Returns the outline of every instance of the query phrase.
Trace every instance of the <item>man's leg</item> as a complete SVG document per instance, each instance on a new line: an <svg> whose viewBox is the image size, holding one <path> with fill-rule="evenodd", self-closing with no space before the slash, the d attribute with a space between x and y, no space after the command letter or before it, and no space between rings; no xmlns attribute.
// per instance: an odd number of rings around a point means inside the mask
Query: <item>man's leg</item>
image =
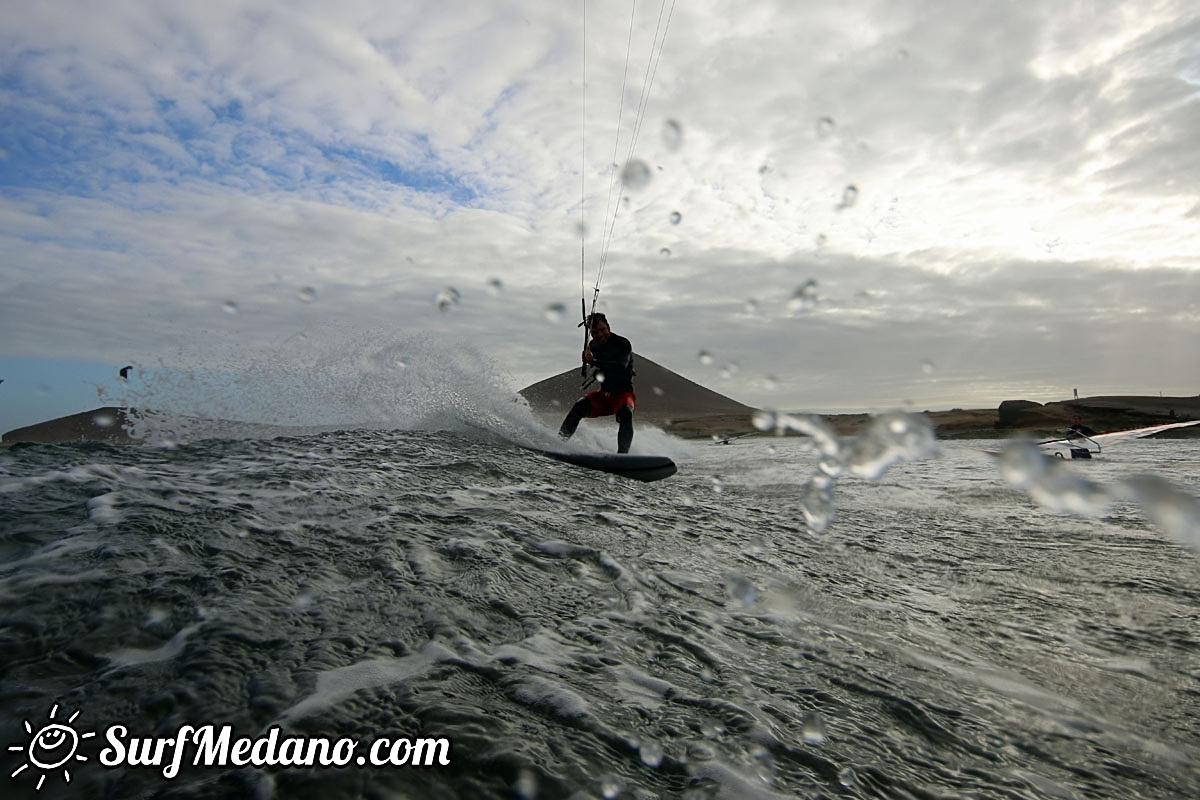
<svg viewBox="0 0 1200 800"><path fill-rule="evenodd" d="M575 403L560 426L559 436L565 439L571 438L576 431L581 419L588 415L591 408L591 403L589 397L584 397Z"/></svg>
<svg viewBox="0 0 1200 800"><path fill-rule="evenodd" d="M630 448L634 433L633 426L633 408L628 405L624 405L617 412L616 417L619 426L618 433L618 453L628 453Z"/></svg>

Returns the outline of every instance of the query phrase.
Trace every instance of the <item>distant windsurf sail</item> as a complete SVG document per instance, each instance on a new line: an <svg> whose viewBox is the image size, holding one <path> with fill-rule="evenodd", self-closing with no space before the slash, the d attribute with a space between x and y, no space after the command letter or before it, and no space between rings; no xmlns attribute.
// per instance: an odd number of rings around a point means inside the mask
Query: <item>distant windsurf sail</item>
<svg viewBox="0 0 1200 800"><path fill-rule="evenodd" d="M1200 420L1192 420L1144 427L1140 428L1089 435L1073 434L1056 439L1039 442L1038 446L1051 455L1062 458L1083 459L1090 458L1095 454L1099 454L1103 449L1128 439L1145 437L1168 430L1200 424Z"/></svg>

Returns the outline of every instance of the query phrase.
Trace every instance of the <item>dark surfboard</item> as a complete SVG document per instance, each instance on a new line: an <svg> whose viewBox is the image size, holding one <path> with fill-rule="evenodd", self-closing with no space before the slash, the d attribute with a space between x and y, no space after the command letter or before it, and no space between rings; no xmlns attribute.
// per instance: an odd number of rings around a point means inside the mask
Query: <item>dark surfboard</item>
<svg viewBox="0 0 1200 800"><path fill-rule="evenodd" d="M557 460L587 468L647 482L660 480L675 474L677 470L675 463L669 458L664 456L636 454L590 453L538 450L538 452Z"/></svg>

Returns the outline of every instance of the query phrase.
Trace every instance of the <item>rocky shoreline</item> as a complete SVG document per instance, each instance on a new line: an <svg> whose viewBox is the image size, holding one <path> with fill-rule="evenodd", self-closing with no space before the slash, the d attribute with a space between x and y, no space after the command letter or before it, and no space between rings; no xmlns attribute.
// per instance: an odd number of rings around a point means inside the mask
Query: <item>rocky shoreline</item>
<svg viewBox="0 0 1200 800"><path fill-rule="evenodd" d="M941 439L989 439L1025 436L1040 438L1054 436L1062 432L1077 414L1085 424L1097 431L1125 430L1170 422L1200 419L1200 396L1189 397L1130 396L1101 396L1046 403L1018 400L1004 401L994 408L956 409L937 411L922 411ZM742 415L709 415L656 421L666 432L685 438L723 438L756 432L752 420ZM859 432L872 417L868 414L832 414L823 416L839 435L853 435ZM1200 425L1158 435L1184 437L1200 435Z"/></svg>
<svg viewBox="0 0 1200 800"><path fill-rule="evenodd" d="M1200 419L1200 397L1099 396L1043 404L1021 400L1004 401L994 408L958 409L922 412L941 439L973 438L1046 437L1060 434L1076 415L1096 431L1124 430L1177 421ZM1 437L4 447L19 443L58 443L80 441L97 441L118 444L138 443L138 439L130 435L136 421L154 414L116 407L105 407L9 431ZM661 412L638 414L641 421L685 439L718 439L757 433L753 423L753 409L733 412L723 408L708 414L690 408L687 416L673 417ZM869 414L822 414L839 435L855 435L872 419ZM253 429L262 434L286 435L289 429L229 422L223 428ZM1200 425L1160 434L1161 436L1200 436ZM559 420L547 418L549 424Z"/></svg>

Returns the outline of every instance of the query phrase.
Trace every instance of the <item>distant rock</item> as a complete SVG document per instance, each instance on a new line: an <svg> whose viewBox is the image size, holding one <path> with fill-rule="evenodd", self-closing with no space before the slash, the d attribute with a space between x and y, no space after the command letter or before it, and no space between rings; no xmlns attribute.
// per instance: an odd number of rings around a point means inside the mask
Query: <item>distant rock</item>
<svg viewBox="0 0 1200 800"><path fill-rule="evenodd" d="M282 436L295 436L327 432L355 426L282 426L171 414L149 410L119 407L104 407L12 430L4 434L0 440L3 446L18 444L57 444L83 441L102 442L112 444L133 444L194 441L211 438L234 439L259 438L267 439Z"/></svg>
<svg viewBox="0 0 1200 800"><path fill-rule="evenodd" d="M1000 403L997 413L997 427L1016 427L1032 416L1030 412L1034 409L1041 409L1045 407L1040 403L1026 400L1007 400Z"/></svg>
<svg viewBox="0 0 1200 800"><path fill-rule="evenodd" d="M1092 411L1103 413L1109 411L1153 417L1177 418L1183 420L1200 418L1200 396L1150 396L1120 395L1118 396L1099 396L1087 397L1059 403L1047 403L1048 406L1059 405L1074 409L1081 409L1077 413Z"/></svg>
<svg viewBox="0 0 1200 800"><path fill-rule="evenodd" d="M1068 401L1054 401L1042 404L1026 400L1008 400L1001 403L997 411L996 428L1005 430L1046 433L1061 432L1070 424L1073 417L1078 415L1085 424L1100 432L1125 430L1170 422L1200 418L1200 397L1173 397L1127 395L1076 398Z"/></svg>
<svg viewBox="0 0 1200 800"><path fill-rule="evenodd" d="M136 410L116 407L103 407L92 410L16 429L3 434L2 440L4 444L26 443L37 443L52 444L77 441L96 441L123 444L138 442L130 433L137 415Z"/></svg>

